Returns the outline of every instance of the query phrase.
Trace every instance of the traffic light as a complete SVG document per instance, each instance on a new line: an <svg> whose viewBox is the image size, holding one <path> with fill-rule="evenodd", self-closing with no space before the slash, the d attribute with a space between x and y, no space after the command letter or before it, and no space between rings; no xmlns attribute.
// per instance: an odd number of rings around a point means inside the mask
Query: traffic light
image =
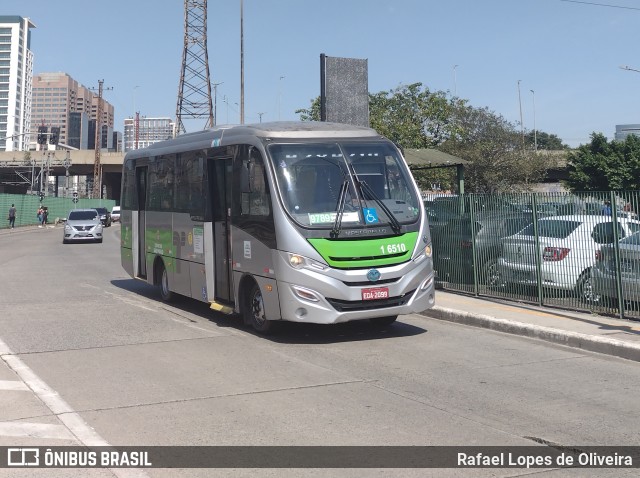
<svg viewBox="0 0 640 478"><path fill-rule="evenodd" d="M43 125L38 127L38 131L37 142L38 144L43 145L47 143L47 133L48 129L47 127Z"/></svg>
<svg viewBox="0 0 640 478"><path fill-rule="evenodd" d="M49 143L53 145L57 145L59 143L60 127L52 127L51 129L51 133L49 137Z"/></svg>
<svg viewBox="0 0 640 478"><path fill-rule="evenodd" d="M40 191L39 194L39 198L40 202L42 202L45 196L44 192L42 191Z"/></svg>

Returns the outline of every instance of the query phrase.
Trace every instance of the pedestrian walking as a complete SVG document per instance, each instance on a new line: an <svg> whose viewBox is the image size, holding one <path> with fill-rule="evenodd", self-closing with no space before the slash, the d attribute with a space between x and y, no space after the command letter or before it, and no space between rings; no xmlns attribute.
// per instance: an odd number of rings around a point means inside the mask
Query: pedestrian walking
<svg viewBox="0 0 640 478"><path fill-rule="evenodd" d="M16 209L14 204L13 203L9 209L8 216L9 226L12 230L14 228L16 216Z"/></svg>
<svg viewBox="0 0 640 478"><path fill-rule="evenodd" d="M42 228L43 215L43 211L42 206L39 206L38 210L37 211L37 216L39 225L38 227Z"/></svg>
<svg viewBox="0 0 640 478"><path fill-rule="evenodd" d="M48 207L43 206L42 209L42 225L46 227L48 220Z"/></svg>

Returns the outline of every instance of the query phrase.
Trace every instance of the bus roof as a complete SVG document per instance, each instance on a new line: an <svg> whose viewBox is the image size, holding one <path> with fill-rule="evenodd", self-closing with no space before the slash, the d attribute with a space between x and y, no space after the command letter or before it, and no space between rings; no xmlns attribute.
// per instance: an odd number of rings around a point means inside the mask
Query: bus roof
<svg viewBox="0 0 640 478"><path fill-rule="evenodd" d="M202 143L203 147L221 146L236 143L240 138L253 137L294 140L299 139L344 138L381 138L380 134L370 128L339 123L310 121L306 122L288 121L290 122L272 122L238 125L218 125L205 130L181 135L174 139L155 143L146 148L127 152L127 157L137 157L160 154L160 150L173 149L188 144L192 146Z"/></svg>

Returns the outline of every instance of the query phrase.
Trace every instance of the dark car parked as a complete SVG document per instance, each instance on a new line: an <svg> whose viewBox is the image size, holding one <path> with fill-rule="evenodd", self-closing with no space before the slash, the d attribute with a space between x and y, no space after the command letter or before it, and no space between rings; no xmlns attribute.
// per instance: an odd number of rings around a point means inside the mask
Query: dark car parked
<svg viewBox="0 0 640 478"><path fill-rule="evenodd" d="M96 208L95 208L98 212L100 216L101 223L102 223L104 227L110 227L111 225L111 214L106 207L98 207Z"/></svg>
<svg viewBox="0 0 640 478"><path fill-rule="evenodd" d="M472 223L470 215L465 215L451 220L445 225L432 227L431 231L434 253L434 268L437 274L438 281L465 284L472 284L474 280L474 250L478 266L478 283L487 286L497 286L503 284L496 266L497 260L501 253L502 238L511 236L533 222L533 217L532 213L516 212L509 212L499 213L490 211L476 215Z"/></svg>

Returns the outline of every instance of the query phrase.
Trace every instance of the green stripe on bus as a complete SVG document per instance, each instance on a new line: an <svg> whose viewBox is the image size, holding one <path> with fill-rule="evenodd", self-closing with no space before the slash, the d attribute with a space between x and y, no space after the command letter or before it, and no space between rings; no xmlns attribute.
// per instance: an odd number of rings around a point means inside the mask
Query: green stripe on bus
<svg viewBox="0 0 640 478"><path fill-rule="evenodd" d="M418 232L411 232L399 236L383 238L350 240L337 240L317 238L308 240L327 262L331 266L337 268L372 267L398 264L408 261L412 256L418 237Z"/></svg>

